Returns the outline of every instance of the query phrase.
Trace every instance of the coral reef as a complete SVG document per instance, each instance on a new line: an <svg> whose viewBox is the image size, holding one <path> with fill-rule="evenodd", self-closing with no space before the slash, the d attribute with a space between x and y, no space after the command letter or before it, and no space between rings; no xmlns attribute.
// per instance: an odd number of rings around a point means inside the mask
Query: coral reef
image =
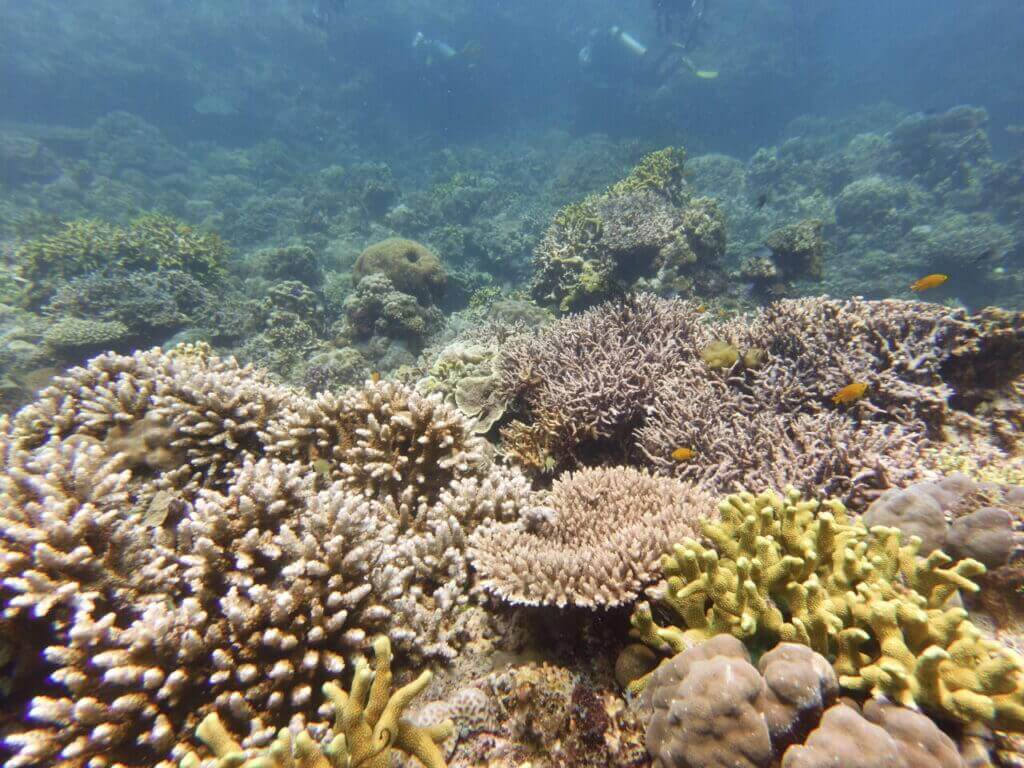
<svg viewBox="0 0 1024 768"><path fill-rule="evenodd" d="M688 294L719 292L722 287L716 277L725 248L725 224L714 200L690 195L684 176L685 153L680 149L668 148L646 156L629 175L599 195L594 195L560 209L535 250L532 295L539 303L561 312L582 309L636 288Z"/></svg>
<svg viewBox="0 0 1024 768"><path fill-rule="evenodd" d="M282 729L261 763L274 768L288 768L297 757L304 764L335 768L357 765L367 768L388 768L392 749L413 755L427 768L445 768L445 762L437 746L449 736L453 726L450 721L430 728L419 728L407 718L405 712L411 701L430 681L430 671L423 672L415 681L391 693L391 650L387 639L382 637L374 641L376 665L372 673L362 657L357 663L351 691L347 693L334 683L325 683L323 690L335 712L334 736L321 752L307 732L294 737L287 729ZM225 768L248 758L240 746L229 734L217 714L211 714L197 727L197 734L218 759L214 765ZM199 768L204 764L194 752L181 760L181 768Z"/></svg>
<svg viewBox="0 0 1024 768"><path fill-rule="evenodd" d="M870 531L850 518L840 501L806 501L792 488L782 497L772 493L730 495L720 506L721 522L702 525L702 533L713 543L710 549L689 538L661 561L668 580L656 591L658 604L679 624L663 627L655 623L650 604L642 603L632 618L634 636L660 650L682 651L688 642L730 633L757 647L770 647L779 641L806 644L832 661L843 688L883 697L905 706L918 706L953 719L1013 731L1024 730L1024 659L983 635L967 618L967 612L950 600L958 591L977 592L978 586L970 579L986 572L983 564L972 560L953 561L940 550L920 558L918 539L901 544L899 530L877 526Z"/></svg>
<svg viewBox="0 0 1024 768"><path fill-rule="evenodd" d="M1010 317L996 323L923 303L817 299L779 301L747 320L711 321L694 303L642 295L620 303L610 303L506 342L496 364L502 394L517 420L504 428L505 450L527 467L558 469L605 463L647 464L664 473L727 490L737 484L793 484L805 490L822 489L829 493L858 494L910 480L922 469L918 452L948 424L958 424L969 416L956 408L977 390L959 373L986 369L999 338L1007 345L1001 357L1010 361L990 391L1004 391L1017 374L1013 362L1016 337ZM868 384L866 397L850 406L833 403L834 394L854 380ZM721 371L707 365L702 356L715 344L728 344L734 365ZM672 455L678 447L693 451L691 460L680 461Z"/></svg>
<svg viewBox="0 0 1024 768"><path fill-rule="evenodd" d="M484 588L513 604L611 608L631 602L657 578L657 553L682 536L695 534L698 521L714 515L710 498L695 489L667 478L659 478L630 468L620 467L605 469L588 469L560 476L538 506L526 511L521 522L480 529L471 541L471 556Z"/></svg>

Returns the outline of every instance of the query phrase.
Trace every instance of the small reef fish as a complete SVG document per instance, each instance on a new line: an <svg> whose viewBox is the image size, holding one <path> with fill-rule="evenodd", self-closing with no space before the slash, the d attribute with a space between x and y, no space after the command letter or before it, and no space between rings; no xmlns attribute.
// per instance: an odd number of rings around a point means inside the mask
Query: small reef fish
<svg viewBox="0 0 1024 768"><path fill-rule="evenodd" d="M764 207L768 201L769 196L767 192L763 192L759 194L755 202L755 206L758 210Z"/></svg>
<svg viewBox="0 0 1024 768"><path fill-rule="evenodd" d="M832 398L833 404L850 404L862 398L865 394L868 388L868 384L864 382L855 381L838 390Z"/></svg>
<svg viewBox="0 0 1024 768"><path fill-rule="evenodd" d="M696 455L696 451L687 447L678 447L670 454L672 459L677 462L685 462L693 459Z"/></svg>
<svg viewBox="0 0 1024 768"><path fill-rule="evenodd" d="M919 292L931 289L942 285L949 280L949 276L944 274L930 274L915 281L910 287L911 291Z"/></svg>
<svg viewBox="0 0 1024 768"><path fill-rule="evenodd" d="M373 383L378 383L381 379L381 374L377 371L371 371L370 378Z"/></svg>

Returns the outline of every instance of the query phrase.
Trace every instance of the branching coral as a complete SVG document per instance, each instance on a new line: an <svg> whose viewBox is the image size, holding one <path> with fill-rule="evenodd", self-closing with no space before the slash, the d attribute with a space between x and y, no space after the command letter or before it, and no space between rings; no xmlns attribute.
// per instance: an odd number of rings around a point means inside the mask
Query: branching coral
<svg viewBox="0 0 1024 768"><path fill-rule="evenodd" d="M266 434L268 454L300 456L311 462L323 460L325 472L344 481L353 490L369 498L390 498L405 515L414 516L418 505L435 503L441 491L457 480L474 474L490 460L486 441L472 435L472 424L438 396L424 396L396 382L378 381L342 394L322 393L312 400L296 400L276 418Z"/></svg>
<svg viewBox="0 0 1024 768"><path fill-rule="evenodd" d="M962 420L947 380L953 356L974 334L989 339L995 331L981 330L965 315L936 306L912 302L810 299L777 302L749 319L712 322L691 302L658 299L647 294L564 319L538 332L514 337L506 343L496 365L502 394L510 403L509 412L520 419L504 429L508 454L521 456L527 466L566 468L608 462L646 463L662 472L727 490L738 484L787 484L845 494L860 494L910 479L919 470L918 451L949 422ZM834 394L853 380L868 384L866 397L847 406L833 403ZM734 350L726 367L713 367L704 360L715 343ZM689 461L678 461L672 453L681 447L694 451Z"/></svg>
<svg viewBox="0 0 1024 768"><path fill-rule="evenodd" d="M844 688L884 697L907 706L919 706L965 722L979 722L1003 730L1024 730L1024 659L982 636L962 608L949 602L958 591L977 592L978 586L970 579L985 572L984 565L969 559L954 564L941 550L919 558L917 538L901 544L899 530L878 526L869 531L851 519L841 503L833 499L820 506L790 489L783 498L773 493L732 495L720 505L721 523L707 523L701 528L713 547L707 548L693 539L685 540L661 561L667 580L657 592L658 604L678 623L659 627L648 604L641 604L632 619L634 636L660 650L681 651L688 642L728 633L762 648L780 641L804 644L832 660Z"/></svg>
<svg viewBox="0 0 1024 768"><path fill-rule="evenodd" d="M248 760L244 750L232 737L216 714L208 715L198 727L197 734L216 757L215 768L227 768L231 766L275 768L388 768L392 749L416 757L427 768L444 768L445 762L437 746L451 734L451 721L427 728L415 726L403 715L409 703L430 682L430 671L425 671L414 681L391 693L391 649L387 639L382 637L374 641L376 668L372 673L362 656L357 662L351 692L347 693L334 683L324 684L323 691L331 703L335 714L334 735L326 745L317 746L307 732L294 736L284 728L264 755ZM181 768L199 768L204 764L194 752L181 761Z"/></svg>
<svg viewBox="0 0 1024 768"><path fill-rule="evenodd" d="M172 466L153 466L147 454L138 456L148 470L165 470L159 477L161 484L193 488L222 485L244 458L258 456L262 451L261 432L268 427L271 417L296 395L271 381L264 372L213 356L208 347L181 347L165 355L159 348L129 356L109 354L92 359L85 367L75 368L41 393L39 400L22 410L14 421L18 444L31 448L53 437L62 439L75 435L99 441L119 441L150 429L163 428L166 447L186 460Z"/></svg>
<svg viewBox="0 0 1024 768"><path fill-rule="evenodd" d="M248 377L268 397L281 396L265 424L256 392L243 403L245 370L198 347L166 354L156 350L130 357L104 356L66 378L18 416L1 441L0 584L5 610L0 625L17 646L4 649L5 663L13 659L17 696L4 704L22 708L21 725L5 735L15 766L54 765L81 768L102 759L131 768L168 768L188 751L190 735L198 720L214 712L242 733L246 749L267 746L279 728L326 727L312 692L339 674L371 633L384 633L406 661L452 657L461 644L487 630L470 598L470 571L465 542L476 527L512 520L531 502L529 482L515 471L489 466L470 434L471 424L440 403L397 385L375 384L345 400L352 430L349 452L331 480L305 442L280 440L277 410L303 414L301 394L269 386L256 371ZM144 450L154 431L161 450ZM227 409L224 428L217 427L217 409ZM273 440L275 458L266 458L266 440ZM424 456L422 463L404 461L405 454Z"/></svg>
<svg viewBox="0 0 1024 768"><path fill-rule="evenodd" d="M657 577L656 553L687 531L695 534L697 521L714 513L710 498L693 488L666 478L653 477L645 472L622 467L607 469L590 469L560 477L542 506L529 511L522 522L481 529L473 537L472 559L485 587L510 603L608 608L628 603Z"/></svg>

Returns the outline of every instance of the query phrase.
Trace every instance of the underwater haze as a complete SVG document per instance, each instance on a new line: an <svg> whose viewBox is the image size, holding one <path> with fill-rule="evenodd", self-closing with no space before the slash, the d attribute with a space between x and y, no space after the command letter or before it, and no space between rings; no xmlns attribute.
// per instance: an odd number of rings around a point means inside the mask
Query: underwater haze
<svg viewBox="0 0 1024 768"><path fill-rule="evenodd" d="M1024 90L1024 2L1007 0L0 0L0 767L5 768L715 768L908 768L1024 765Z"/></svg>

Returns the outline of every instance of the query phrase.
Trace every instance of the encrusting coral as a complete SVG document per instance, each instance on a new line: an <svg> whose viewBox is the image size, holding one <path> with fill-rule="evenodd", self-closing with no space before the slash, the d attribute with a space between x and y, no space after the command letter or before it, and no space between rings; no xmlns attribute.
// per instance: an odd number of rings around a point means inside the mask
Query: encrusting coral
<svg viewBox="0 0 1024 768"><path fill-rule="evenodd" d="M418 727L404 716L408 705L429 683L432 674L426 670L414 681L391 693L391 647L385 637L374 640L376 664L372 673L362 656L357 661L351 690L348 694L335 683L327 683L322 687L334 711L333 737L321 749L305 731L294 737L288 729L281 729L268 751L250 759L215 714L208 715L198 727L197 734L217 758L214 768L342 768L387 768L390 764L391 750L395 750L414 756L427 768L445 768L445 761L437 745L449 737L453 727L450 721L427 728ZM194 752L181 761L181 768L199 768L205 764Z"/></svg>
<svg viewBox="0 0 1024 768"><path fill-rule="evenodd" d="M689 643L728 633L763 649L782 641L805 644L832 660L843 688L883 697L906 706L918 706L967 723L979 722L1001 730L1024 731L1024 659L983 636L951 598L959 592L978 591L972 577L985 573L984 565L972 560L953 561L939 550L924 558L918 556L919 538L901 544L899 530L877 526L869 531L850 517L841 502L832 499L820 504L789 489L783 497L771 492L733 494L720 504L721 522L702 525L711 549L690 538L677 545L661 562L668 580L655 591L657 605L669 613L674 624L658 626L649 603L642 603L632 616L633 635L657 650L679 652ZM643 678L632 685L642 688Z"/></svg>
<svg viewBox="0 0 1024 768"><path fill-rule="evenodd" d="M610 608L630 602L657 578L657 554L673 541L696 532L698 520L714 515L710 497L691 486L626 467L586 469L561 476L541 505L525 512L522 521L480 529L471 541L473 563L483 587L514 604Z"/></svg>

